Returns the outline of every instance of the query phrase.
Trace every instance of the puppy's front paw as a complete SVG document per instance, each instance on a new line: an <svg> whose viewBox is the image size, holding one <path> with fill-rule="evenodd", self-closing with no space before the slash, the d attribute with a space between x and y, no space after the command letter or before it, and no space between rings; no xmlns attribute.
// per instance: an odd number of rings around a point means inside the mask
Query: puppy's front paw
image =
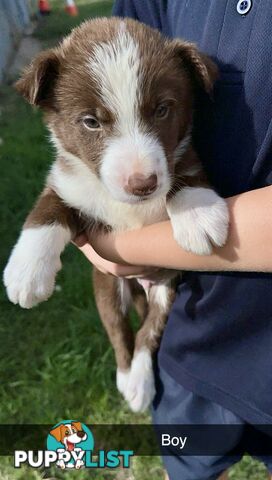
<svg viewBox="0 0 272 480"><path fill-rule="evenodd" d="M40 258L31 258L26 255L22 258L15 249L10 259L4 272L4 283L6 287L9 300L14 304L18 304L23 308L30 308L41 302L46 300L50 297L54 290L55 278L57 271L61 268L60 259Z"/></svg>
<svg viewBox="0 0 272 480"><path fill-rule="evenodd" d="M215 191L207 188L198 188L186 187L178 193L169 201L168 210L172 225L174 237L178 244L186 250L201 255L207 255L212 253L212 246L220 247L224 245L227 239L228 231L229 215L226 203Z"/></svg>
<svg viewBox="0 0 272 480"><path fill-rule="evenodd" d="M56 464L57 466L63 470L66 468L65 465L65 464L64 460L58 460Z"/></svg>
<svg viewBox="0 0 272 480"><path fill-rule="evenodd" d="M4 272L4 281L9 299L12 303L17 304L24 308L30 308L42 301L47 300L54 290L55 278L56 274L61 267L60 256L56 252L48 240L46 233L50 227L38 227L24 230L13 250L10 258Z"/></svg>
<svg viewBox="0 0 272 480"><path fill-rule="evenodd" d="M75 469L77 469L77 470L82 468L83 466L84 468L84 463L83 461L79 459L79 460L76 461L75 465Z"/></svg>
<svg viewBox="0 0 272 480"><path fill-rule="evenodd" d="M133 359L128 383L125 392L125 397L132 411L139 412L145 411L152 401L155 395L155 390L154 377L151 354L146 348L136 353Z"/></svg>
<svg viewBox="0 0 272 480"><path fill-rule="evenodd" d="M130 373L130 370L122 370L118 368L116 374L116 381L117 387L120 393L124 396L128 385Z"/></svg>

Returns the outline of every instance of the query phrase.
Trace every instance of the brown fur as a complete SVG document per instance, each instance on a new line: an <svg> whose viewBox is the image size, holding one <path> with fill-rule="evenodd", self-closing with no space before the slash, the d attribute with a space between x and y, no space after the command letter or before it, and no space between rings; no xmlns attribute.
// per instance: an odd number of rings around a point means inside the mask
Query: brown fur
<svg viewBox="0 0 272 480"><path fill-rule="evenodd" d="M41 53L25 71L24 75L17 83L17 89L29 102L43 108L47 124L53 128L66 150L79 157L93 171L98 174L101 157L106 140L115 135L113 125L114 119L112 114L102 103L97 84L91 76L86 60L91 54L95 45L99 42L106 42L112 40L118 31L120 21L114 18L109 20L99 19L87 22L78 28L58 47ZM184 136L192 118L193 93L196 86L201 87L209 94L217 75L217 69L211 60L196 49L195 45L181 40L171 41L162 36L159 32L143 25L139 29L139 22L125 19L126 27L139 44L143 68L142 81L144 95L140 110L144 120L149 124L155 107L159 100L171 97L173 101L171 106L172 114L165 122L156 122L149 128L157 133L166 153L170 171L174 174L174 167L172 153L175 147ZM89 134L82 126L80 121L84 113L92 113L105 122L103 132Z"/></svg>
<svg viewBox="0 0 272 480"><path fill-rule="evenodd" d="M115 352L116 360L118 367L122 370L128 370L130 366L134 349L134 338L132 330L129 324L128 314L122 311L122 306L118 288L118 279L112 276L103 274L95 268L93 270L93 281L95 297L98 310L110 340Z"/></svg>
<svg viewBox="0 0 272 480"><path fill-rule="evenodd" d="M169 286L169 294L168 303L163 310L154 299L154 287L150 287L148 303L143 289L135 279L126 280L129 285L134 305L142 323L134 338L133 332L130 326L128 314L123 312L118 285L118 279L112 276L104 274L94 268L93 271L93 279L94 289L97 307L104 325L114 349L118 368L125 370L129 369L134 351L139 351L145 347L153 353L157 350L166 321L169 310L174 298L175 292L175 273L163 271L157 274L157 279L161 278L173 278L171 286Z"/></svg>
<svg viewBox="0 0 272 480"><path fill-rule="evenodd" d="M175 293L176 279L173 279L168 288L168 300L167 304L164 309L155 301L154 294L154 286L150 288L149 294L148 311L143 324L137 333L135 341L135 351L140 351L146 347L152 354L158 349L160 341L167 319L169 311L175 297ZM173 276L173 272L171 272L169 277Z"/></svg>
<svg viewBox="0 0 272 480"><path fill-rule="evenodd" d="M188 149L183 155L182 158L182 162L178 162L175 167L174 179L172 184L171 189L168 193L167 197L168 201L179 191L184 187L209 187L209 183L207 177L193 148L190 145ZM192 175L191 176L190 171L197 172Z"/></svg>
<svg viewBox="0 0 272 480"><path fill-rule="evenodd" d="M62 226L70 228L73 233L76 233L78 230L78 216L77 212L73 209L64 204L63 202L53 189L49 187L45 187L42 193L38 199L34 207L29 214L25 222L24 227L25 228L42 225L49 225L55 223L56 221Z"/></svg>

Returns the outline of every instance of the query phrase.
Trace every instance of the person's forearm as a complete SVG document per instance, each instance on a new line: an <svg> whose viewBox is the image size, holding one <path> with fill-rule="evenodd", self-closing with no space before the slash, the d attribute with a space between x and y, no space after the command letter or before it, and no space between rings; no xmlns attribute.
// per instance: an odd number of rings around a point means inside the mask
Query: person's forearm
<svg viewBox="0 0 272 480"><path fill-rule="evenodd" d="M213 254L209 256L200 256L186 252L174 240L170 221L144 227L140 230L124 232L114 235L99 236L93 239L92 243L97 252L105 258L116 263L127 263L135 265L147 265L184 270L225 271L272 271L272 186L242 194L228 199L230 215L230 224L229 235L226 245L222 248L215 248Z"/></svg>

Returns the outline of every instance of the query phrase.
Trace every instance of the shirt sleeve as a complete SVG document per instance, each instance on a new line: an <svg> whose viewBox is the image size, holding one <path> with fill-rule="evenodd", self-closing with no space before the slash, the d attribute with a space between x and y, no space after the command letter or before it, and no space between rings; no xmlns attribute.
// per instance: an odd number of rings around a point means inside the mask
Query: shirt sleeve
<svg viewBox="0 0 272 480"><path fill-rule="evenodd" d="M154 28L161 30L163 30L164 20L167 4L166 0L115 0L112 12L114 16L125 17L129 17L142 22Z"/></svg>

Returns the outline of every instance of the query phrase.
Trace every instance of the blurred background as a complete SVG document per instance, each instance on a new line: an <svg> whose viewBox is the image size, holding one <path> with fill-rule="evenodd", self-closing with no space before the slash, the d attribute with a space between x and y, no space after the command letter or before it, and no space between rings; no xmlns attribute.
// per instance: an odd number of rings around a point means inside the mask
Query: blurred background
<svg viewBox="0 0 272 480"><path fill-rule="evenodd" d="M150 423L149 415L136 415L131 413L117 391L115 384L115 363L113 354L95 309L91 283L91 267L72 244L65 251L63 258L63 268L57 279L56 291L50 300L31 310L24 310L8 302L2 283L0 291L0 334L1 342L0 365L0 424L26 424L30 423L55 424L65 418L72 418L88 424L97 423ZM110 15L113 1L109 0L77 0L73 1L57 0L44 1L32 0L0 0L0 173L1 177L0 200L0 259L2 272L28 212L40 191L53 157L53 150L48 140L48 134L43 124L40 112L30 107L15 91L13 85L21 70L41 50L55 45L74 27L82 21L93 17ZM91 471L92 478L102 480L163 480L163 470L159 458L135 457L130 471ZM27 480L47 478L56 479L68 478L66 474L56 470L48 472L27 470L14 470L11 459L3 456L0 461L0 480ZM246 456L243 461L230 472L230 478L237 480L263 480L267 478L263 466ZM69 478L82 480L89 478L91 472L77 471L68 473Z"/></svg>

